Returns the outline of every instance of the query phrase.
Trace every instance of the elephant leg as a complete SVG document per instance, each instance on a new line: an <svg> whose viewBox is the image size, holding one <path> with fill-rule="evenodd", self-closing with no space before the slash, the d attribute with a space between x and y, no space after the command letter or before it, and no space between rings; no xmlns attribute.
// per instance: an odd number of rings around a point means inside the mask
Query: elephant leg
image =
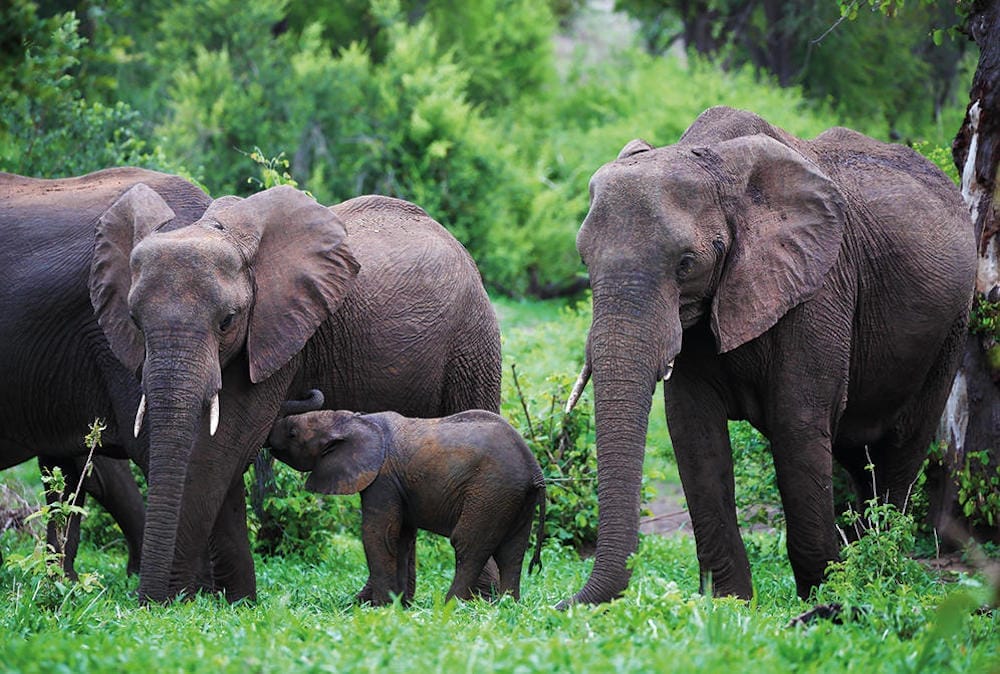
<svg viewBox="0 0 1000 674"><path fill-rule="evenodd" d="M107 511L119 526L125 538L128 550L128 558L126 570L129 575L138 574L139 570L145 513L145 507L142 495L132 474L128 461L98 455L93 457L93 472L84 479L84 487Z"/></svg>
<svg viewBox="0 0 1000 674"><path fill-rule="evenodd" d="M826 566L838 557L839 545L834 524L834 500L832 480L832 459L829 430L815 427L791 431L772 431L771 442L777 480L786 520L788 557L796 580L797 592L800 598L807 599L812 589L824 581Z"/></svg>
<svg viewBox="0 0 1000 674"><path fill-rule="evenodd" d="M497 588L498 594L505 593L511 594L516 600L520 600L520 582L523 565L524 555L528 548L531 530L532 515L536 505L531 500L519 513L506 537L494 551L493 556L498 566L499 572L499 584Z"/></svg>
<svg viewBox="0 0 1000 674"><path fill-rule="evenodd" d="M753 596L750 569L736 514L734 474L726 411L723 404L710 385L695 371L690 378L679 360L665 397L665 407L669 430L693 527L700 570L700 592L711 591L714 596L734 596L749 600Z"/></svg>
<svg viewBox="0 0 1000 674"><path fill-rule="evenodd" d="M407 554L404 560L404 551L414 548L415 535L411 536L409 541L403 540L402 506L394 500L379 500L375 504L365 491L362 495L362 540L369 569L369 580L358 596L358 600L369 603L374 606L382 606L392 603L394 595L406 599L411 556Z"/></svg>
<svg viewBox="0 0 1000 674"><path fill-rule="evenodd" d="M247 528L245 488L242 473L237 473L226 494L211 534L210 545L212 576L215 587L223 589L227 600L231 602L244 598L256 600L256 583L254 563L249 544L249 536Z"/></svg>
<svg viewBox="0 0 1000 674"><path fill-rule="evenodd" d="M455 553L456 567L454 578L446 598L456 597L463 600L471 599L474 595L483 595L479 589L480 578L493 552L499 545L504 532L490 525L505 519L504 514L490 509L488 505L467 501L462 509L466 512L481 512L490 514L491 522L486 523L467 517L459 519L451 534L450 540ZM502 582L502 574L498 572L498 582Z"/></svg>
<svg viewBox="0 0 1000 674"><path fill-rule="evenodd" d="M75 559L77 555L80 537L80 516L71 513L65 524L65 529L61 532L51 517L46 524L46 541L50 550L61 556L61 564L66 577L74 581L79 578L75 570ZM46 504L50 506L58 502L68 502L76 488L80 478L80 470L74 460L58 460L39 456L38 460L39 468L43 475L52 473L53 469L57 467L62 471L65 482L62 492L57 494L47 487L45 491ZM79 507L84 507L86 492L81 489L72 505Z"/></svg>
<svg viewBox="0 0 1000 674"><path fill-rule="evenodd" d="M937 430L943 410L949 397L956 370L963 355L967 336L965 316L957 318L938 353L920 391L911 400L910 404L900 415L893 426L893 433L873 448L872 459L875 466L875 487L883 501L891 503L901 510L907 507L911 490L919 474Z"/></svg>
<svg viewBox="0 0 1000 674"><path fill-rule="evenodd" d="M404 606L408 606L412 601L416 590L415 575L415 546L417 531L413 526L403 525L400 530L397 552L397 559L396 576L394 586L398 588L405 588L401 601Z"/></svg>

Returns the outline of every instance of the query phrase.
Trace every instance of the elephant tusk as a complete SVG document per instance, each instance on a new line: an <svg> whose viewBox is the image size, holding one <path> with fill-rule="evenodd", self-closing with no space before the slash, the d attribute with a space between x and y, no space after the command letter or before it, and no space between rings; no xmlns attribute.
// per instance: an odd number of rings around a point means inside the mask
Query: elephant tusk
<svg viewBox="0 0 1000 674"><path fill-rule="evenodd" d="M575 383L564 409L564 414L569 414L573 409L577 403L591 375L591 369L589 361L586 361Z"/></svg>
<svg viewBox="0 0 1000 674"><path fill-rule="evenodd" d="M133 429L134 435L137 438L140 432L143 422L146 408L146 398L143 393L137 411Z"/></svg>
<svg viewBox="0 0 1000 674"><path fill-rule="evenodd" d="M663 381L665 382L669 381L672 375L674 368L674 360L671 360L667 365L666 370L662 378Z"/></svg>
<svg viewBox="0 0 1000 674"><path fill-rule="evenodd" d="M220 411L219 395L216 393L211 401L210 416L210 435L214 436L217 430L219 421Z"/></svg>

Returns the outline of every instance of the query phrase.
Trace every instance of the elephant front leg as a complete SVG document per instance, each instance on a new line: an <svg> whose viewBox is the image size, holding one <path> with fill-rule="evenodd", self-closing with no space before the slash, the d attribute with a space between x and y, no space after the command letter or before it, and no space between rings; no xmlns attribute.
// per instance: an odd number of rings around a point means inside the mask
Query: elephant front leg
<svg viewBox="0 0 1000 674"><path fill-rule="evenodd" d="M715 596L734 596L745 599L752 598L751 573L736 514L732 452L728 431L727 416L722 402L704 381L684 377L683 372L676 372L664 399L669 430L688 507L692 521L700 570L700 592L710 591Z"/></svg>
<svg viewBox="0 0 1000 674"><path fill-rule="evenodd" d="M400 596L405 602L408 585L407 578L411 556L405 552L416 536L411 534L409 542L403 539L402 508L399 503L382 498L373 498L367 491L362 493L362 540L369 569L369 579L357 597L359 602L367 602L374 606L383 606L391 603L394 596Z"/></svg>
<svg viewBox="0 0 1000 674"><path fill-rule="evenodd" d="M256 599L256 582L254 561L250 550L246 514L245 489L242 474L238 474L228 489L210 538L213 580L217 587L222 588L228 601L233 602L242 599L248 599L252 601Z"/></svg>
<svg viewBox="0 0 1000 674"><path fill-rule="evenodd" d="M795 577L798 597L806 600L813 589L823 582L827 565L838 558L839 544L835 527L832 475L832 457L829 432L816 427L808 427L797 430L773 430L771 441L777 481L786 521L788 557Z"/></svg>

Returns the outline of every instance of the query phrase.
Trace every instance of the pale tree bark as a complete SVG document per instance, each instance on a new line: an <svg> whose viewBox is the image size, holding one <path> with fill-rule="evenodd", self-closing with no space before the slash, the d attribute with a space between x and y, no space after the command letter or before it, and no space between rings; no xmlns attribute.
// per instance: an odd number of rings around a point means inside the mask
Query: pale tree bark
<svg viewBox="0 0 1000 674"><path fill-rule="evenodd" d="M967 115L953 143L953 157L961 176L963 197L969 207L979 247L980 256L975 297L1000 302L1000 197L998 193L997 172L1000 159L1000 0L975 0L963 30L980 47L980 58L971 89ZM931 504L930 520L948 547L959 547L969 539L1000 541L1000 527L974 523L964 516L958 500L958 488L953 474L964 469L970 452L990 451L990 462L984 469L993 475L1000 457L1000 348L996 336L970 333L961 366L955 380L942 425L942 438L946 444L943 463L928 470L928 485ZM975 469L983 472L980 462L971 462Z"/></svg>

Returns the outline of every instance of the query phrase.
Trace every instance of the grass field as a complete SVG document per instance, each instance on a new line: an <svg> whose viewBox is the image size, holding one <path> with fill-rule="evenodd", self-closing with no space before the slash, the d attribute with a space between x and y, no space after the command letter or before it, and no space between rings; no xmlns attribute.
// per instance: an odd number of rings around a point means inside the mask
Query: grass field
<svg viewBox="0 0 1000 674"><path fill-rule="evenodd" d="M685 535L644 537L633 561L633 578L625 597L608 605L557 611L552 606L582 586L592 563L551 540L544 550L542 571L522 579L522 601L442 603L454 567L450 546L443 538L422 534L418 542L418 590L412 607L361 608L350 601L367 576L363 552L358 536L343 532L326 537L322 549L306 557L258 557L258 601L231 606L208 595L165 606L139 608L134 596L138 580L124 576L124 549L113 544L102 551L84 542L76 568L100 575L101 588L67 591L10 560L30 552L34 542L28 534L9 531L0 536L0 548L8 561L0 573L0 672L447 672L951 672L1000 673L1000 615L972 610L988 595L985 579L975 574L937 575L916 564L893 559L890 545L866 547L818 600L844 600L859 608L840 624L825 620L791 628L788 622L812 606L797 599L780 529L746 536L758 596L751 602L707 599L698 594L698 571L693 539ZM497 306L504 326L505 381L515 363L522 388L538 409L546 408L545 390L577 375L589 317L551 304L500 301ZM654 403L649 444L656 448L646 467L668 480L675 479L660 404ZM3 474L4 484L23 493L38 493L36 470L23 466ZM523 413L509 382L505 382L505 415ZM886 574L865 573L878 562L887 564Z"/></svg>

